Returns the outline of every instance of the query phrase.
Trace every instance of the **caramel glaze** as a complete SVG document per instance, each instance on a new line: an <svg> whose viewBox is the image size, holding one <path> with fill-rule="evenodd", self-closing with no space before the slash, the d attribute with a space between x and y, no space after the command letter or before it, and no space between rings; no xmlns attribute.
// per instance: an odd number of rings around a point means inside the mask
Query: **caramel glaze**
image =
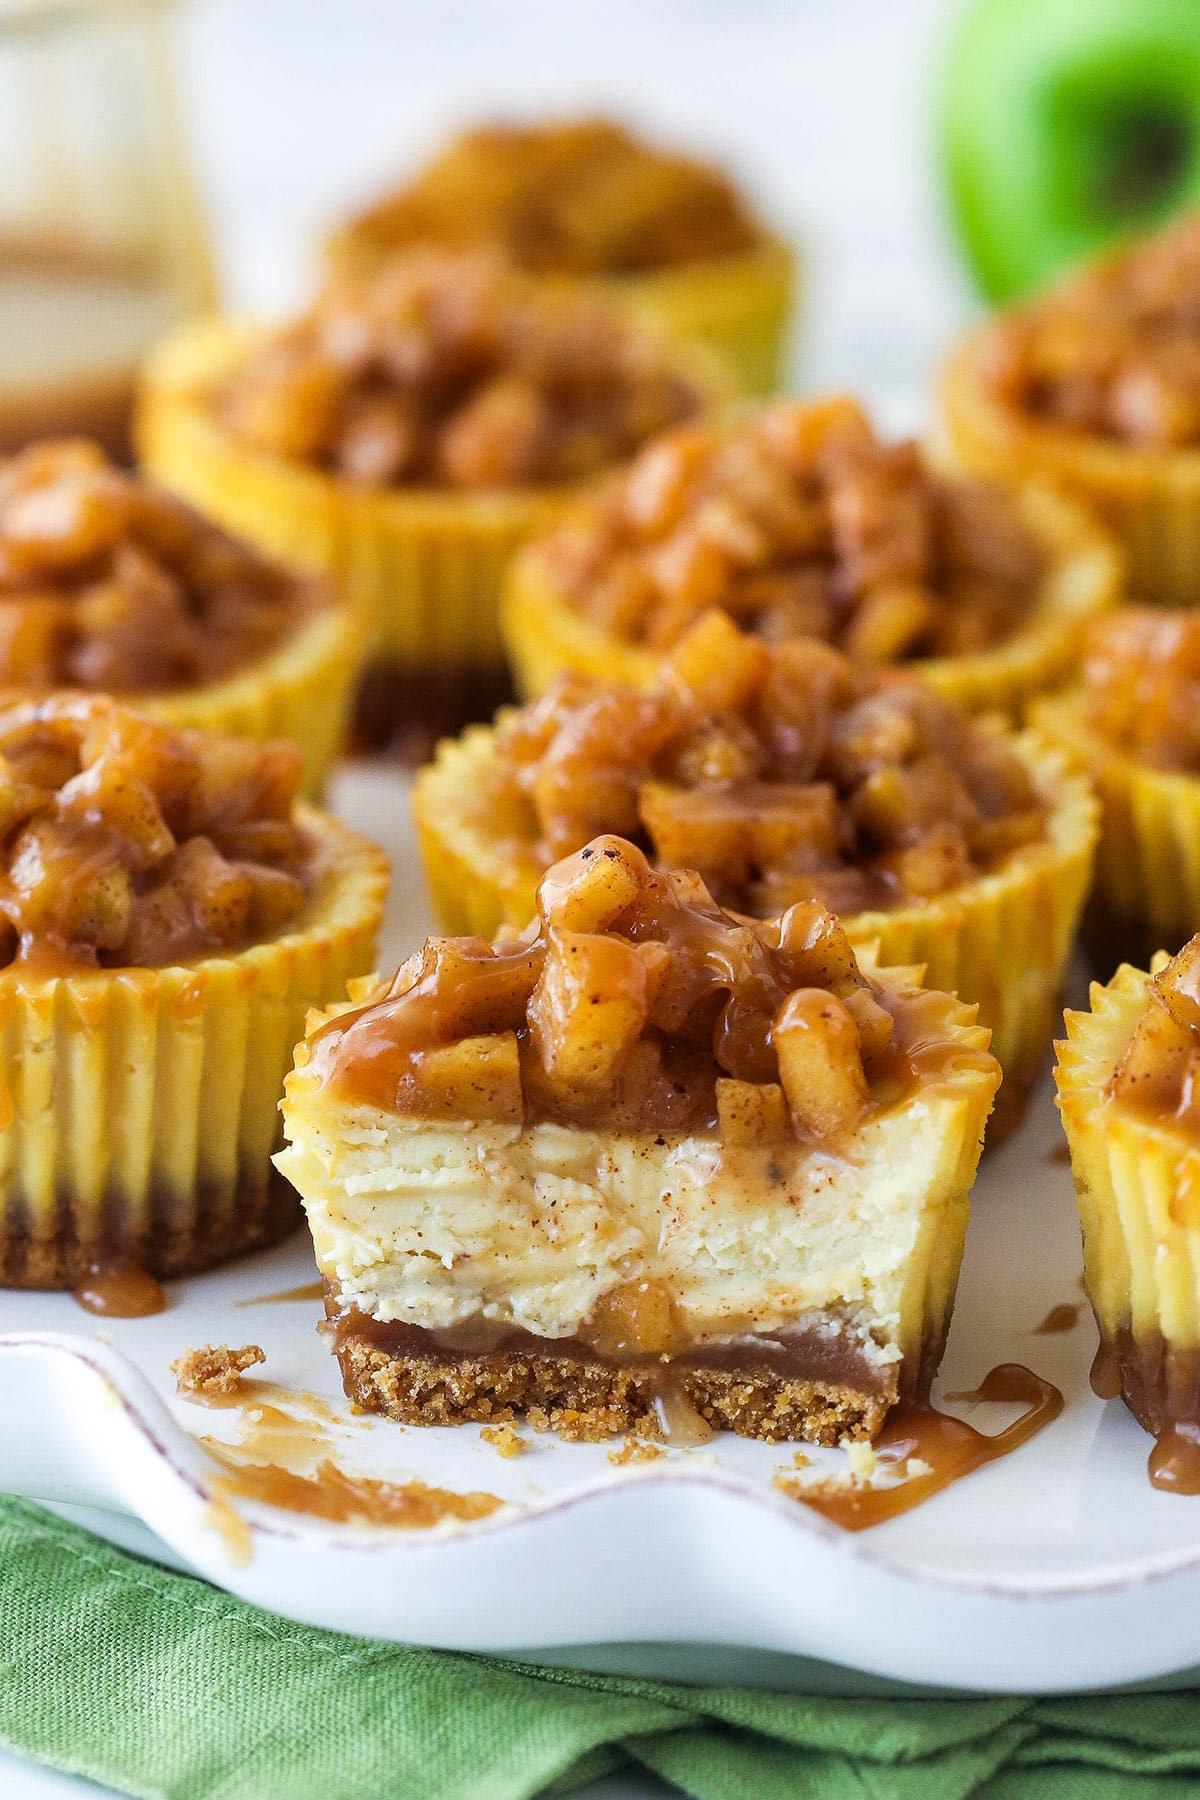
<svg viewBox="0 0 1200 1800"><path fill-rule="evenodd" d="M1032 1335L1052 1335L1064 1333L1074 1329L1084 1308L1083 1303L1059 1303L1049 1310L1040 1324L1034 1331Z"/></svg>
<svg viewBox="0 0 1200 1800"><path fill-rule="evenodd" d="M266 1304L275 1304L315 1300L320 1300L324 1297L325 1286L321 1278L289 1288L262 1295L249 1297L234 1303L239 1309Z"/></svg>
<svg viewBox="0 0 1200 1800"><path fill-rule="evenodd" d="M487 1516L505 1503L495 1496L478 1492L456 1493L413 1480L399 1484L347 1473L329 1457L326 1424L335 1418L324 1402L314 1395L243 1377L229 1391L193 1391L188 1398L213 1407L239 1410L240 1440L233 1446L206 1436L200 1440L208 1453L225 1472L215 1482L207 1522L225 1538L231 1561L247 1562L253 1545L247 1526L228 1502L239 1497L330 1521L422 1529L449 1520L468 1522Z"/></svg>
<svg viewBox="0 0 1200 1800"><path fill-rule="evenodd" d="M963 1477L1021 1447L1061 1414L1064 1402L1059 1389L1024 1366L1010 1363L993 1368L974 1392L953 1394L948 1399L1020 1404L1026 1409L1012 1424L993 1436L986 1436L971 1425L940 1411L931 1403L904 1402L894 1410L873 1442L880 1464L902 1466L912 1458L928 1465L928 1473L919 1473L890 1486L812 1484L786 1482L784 1490L848 1531L869 1529L909 1511Z"/></svg>
<svg viewBox="0 0 1200 1800"><path fill-rule="evenodd" d="M90 1313L109 1318L135 1318L161 1313L169 1304L161 1284L148 1271L131 1262L91 1263L78 1280L73 1292L76 1302Z"/></svg>
<svg viewBox="0 0 1200 1800"><path fill-rule="evenodd" d="M369 1003L325 1023L310 1041L310 1067L321 1085L348 1101L403 1115L429 1116L421 1093L423 1055L467 1037L513 1032L519 1044L526 1122L541 1117L611 1129L716 1130L715 1082L722 1074L756 1084L779 1080L778 1060L772 1040L773 1021L795 986L789 939L809 954L837 926L820 905L796 905L776 921L754 923L726 913L707 898L683 897L658 880L654 903L626 919L627 930L587 936L591 977L606 999L641 1001L648 964L629 950L664 946L686 995L676 1001L679 1034L646 1028L662 1052L661 1077L631 1097L618 1089L600 1099L578 1095L557 1109L538 1077L538 1056L526 1009L554 939L559 902L591 855L619 855L615 839L600 839L552 868L539 888L540 919L520 937L494 946L481 938L433 939ZM867 993L894 1018L891 1047L869 1069L872 1102L881 1108L962 1068L993 1069L989 1054L947 1038L944 1023L945 996L933 991L901 990L864 976Z"/></svg>
<svg viewBox="0 0 1200 1800"><path fill-rule="evenodd" d="M471 1522L488 1516L507 1504L496 1496L478 1491L458 1493L413 1480L398 1484L348 1473L326 1458L309 1477L276 1465L242 1464L227 1447L209 1441L205 1448L227 1470L214 1484L221 1499L240 1498L337 1523L428 1529L448 1521Z"/></svg>
<svg viewBox="0 0 1200 1800"><path fill-rule="evenodd" d="M1156 1440L1147 1462L1150 1483L1162 1491L1183 1495L1200 1494L1200 1350L1171 1346L1159 1334L1135 1335L1127 1325L1113 1336L1103 1335L1091 1368L1091 1387L1099 1397L1107 1400L1120 1396L1142 1426Z"/></svg>
<svg viewBox="0 0 1200 1800"><path fill-rule="evenodd" d="M630 1283L604 1302L573 1338L543 1338L507 1323L475 1318L446 1330L434 1330L397 1321L379 1321L357 1310L333 1311L336 1301L329 1300L335 1354L352 1341L365 1342L394 1356L410 1352L454 1362L457 1357L526 1351L581 1361L595 1360L643 1371L656 1382L669 1380L671 1367L710 1367L733 1372L760 1373L846 1385L873 1396L887 1394L890 1366L870 1361L852 1339L818 1327L790 1327L769 1335L752 1333L713 1341L688 1342L668 1323L661 1334L647 1316L660 1308L656 1282Z"/></svg>

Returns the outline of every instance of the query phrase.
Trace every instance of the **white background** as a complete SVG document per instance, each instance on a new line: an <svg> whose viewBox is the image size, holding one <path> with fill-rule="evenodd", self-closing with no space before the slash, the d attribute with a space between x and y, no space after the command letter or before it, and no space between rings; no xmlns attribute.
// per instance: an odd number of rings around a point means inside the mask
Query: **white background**
<svg viewBox="0 0 1200 1800"><path fill-rule="evenodd" d="M942 225L930 119L940 43L958 0L421 0L190 0L179 20L179 48L195 147L230 302L263 310L293 305L312 277L312 244L341 208L377 192L458 123L508 113L605 107L734 167L778 229L802 242L809 268L809 293L797 340L796 378L806 388L854 387L885 399L918 391L972 304ZM75 1800L101 1792L90 1784L48 1775L0 1752L0 1790L7 1800ZM615 1781L589 1791L597 1798L665 1793L658 1785Z"/></svg>

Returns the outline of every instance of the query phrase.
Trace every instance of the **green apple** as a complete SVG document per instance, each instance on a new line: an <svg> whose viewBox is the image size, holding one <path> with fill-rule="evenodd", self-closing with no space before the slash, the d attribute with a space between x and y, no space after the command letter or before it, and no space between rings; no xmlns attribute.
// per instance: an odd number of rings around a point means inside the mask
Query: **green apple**
<svg viewBox="0 0 1200 1800"><path fill-rule="evenodd" d="M999 301L1036 287L1063 267L1200 199L1200 0L970 0L953 31L943 72L939 109L941 156L953 216L971 269L986 296Z"/></svg>

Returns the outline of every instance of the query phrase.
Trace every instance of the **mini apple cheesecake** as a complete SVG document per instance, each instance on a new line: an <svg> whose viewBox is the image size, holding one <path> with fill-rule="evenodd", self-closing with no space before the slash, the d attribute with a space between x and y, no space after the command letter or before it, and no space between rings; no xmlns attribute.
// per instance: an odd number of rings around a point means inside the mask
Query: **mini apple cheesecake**
<svg viewBox="0 0 1200 1800"><path fill-rule="evenodd" d="M175 729L97 697L64 696L0 707L0 1284L35 1287L72 1286L91 1269L135 1266L162 1277L190 1273L279 1238L297 1219L294 1197L272 1169L282 1082L309 1009L343 997L348 979L371 968L386 881L383 856L346 827L297 801L300 753L286 740L263 745Z"/></svg>
<svg viewBox="0 0 1200 1800"><path fill-rule="evenodd" d="M1074 690L1040 699L1032 710L1038 727L1050 739L1081 758L1089 768L1102 802L1102 823L1088 935L1107 972L1130 955L1144 962L1161 946L1174 951L1200 927L1200 613L1124 607L1095 622L1085 636L1080 683Z"/></svg>
<svg viewBox="0 0 1200 1800"><path fill-rule="evenodd" d="M413 810L430 891L442 929L487 935L530 918L545 868L604 830L636 841L659 866L696 869L719 904L743 915L770 918L800 902L817 901L837 914L854 944L876 941L884 963L923 963L930 984L977 1005L1012 1093L1033 1077L1049 1046L1063 973L1091 873L1099 810L1085 775L1036 733L977 719L915 678L859 666L817 639L765 643L716 611L703 615L668 655L656 684L644 690L565 675L539 700L444 743L415 782Z"/></svg>
<svg viewBox="0 0 1200 1800"><path fill-rule="evenodd" d="M696 873L656 873L633 844L603 835L545 874L533 924L507 937L431 939L384 985L319 1020L298 1052L283 1104L290 1147L277 1159L305 1200L347 1394L359 1404L408 1424L506 1420L516 1413L580 1439L629 1429L657 1436L682 1417L766 1439L860 1437L872 1433L898 1398L927 1390L947 1332L980 1140L1001 1074L971 1008L919 985L919 971L861 966L837 921L816 903L797 904L772 923L746 923L718 908Z"/></svg>
<svg viewBox="0 0 1200 1800"><path fill-rule="evenodd" d="M1083 1232L1086 1286L1102 1337L1092 1384L1105 1398L1120 1393L1141 1424L1158 1440L1149 1468L1157 1486L1200 1492L1200 938L1196 936L1172 959L1157 954L1150 974L1124 964L1106 986L1092 985L1090 1011L1066 1013L1067 1040L1059 1045L1059 1104L1070 1148Z"/></svg>
<svg viewBox="0 0 1200 1800"><path fill-rule="evenodd" d="M498 244L531 275L576 283L649 316L673 339L701 339L726 360L744 391L765 394L780 385L796 274L792 250L767 230L722 171L639 139L610 119L592 119L482 125L454 138L410 183L360 212L333 234L327 245L328 258L338 270L372 269L398 249L424 242L459 248Z"/></svg>
<svg viewBox="0 0 1200 1800"><path fill-rule="evenodd" d="M943 423L951 451L963 466L995 478L1051 480L1090 504L1118 535L1127 556L1130 593L1137 599L1162 605L1195 606L1200 600L1200 322L1194 300L1200 277L1200 213L1192 213L1155 234L1091 263L1043 296L991 319L956 352L945 371L941 399Z"/></svg>
<svg viewBox="0 0 1200 1800"><path fill-rule="evenodd" d="M776 402L719 427L690 426L663 436L515 562L506 593L503 625L519 691L538 694L564 669L646 685L666 652L706 608L722 607L744 628L772 642L816 636L869 666L910 665L941 691L973 711L1002 710L1016 717L1030 694L1057 685L1071 669L1081 621L1113 602L1120 584L1119 558L1107 535L1073 504L1043 488L1006 488L940 475L914 442L883 443L856 402L839 399Z"/></svg>
<svg viewBox="0 0 1200 1800"><path fill-rule="evenodd" d="M317 792L342 743L361 654L362 630L352 613L325 586L287 572L202 519L170 494L114 466L98 447L83 440L40 442L0 463L0 691L74 689L113 694L172 724L246 736L261 742L288 735L302 750L306 791Z"/></svg>
<svg viewBox="0 0 1200 1800"><path fill-rule="evenodd" d="M270 331L220 319L186 326L150 360L139 409L138 442L146 467L204 511L286 561L331 575L360 602L368 619L371 661L359 725L371 742L381 742L416 713L456 720L488 711L507 687L496 618L503 571L515 547L557 520L571 494L668 426L695 416L728 392L723 373L696 347L673 348L617 310L522 275L493 253L423 249L403 253L371 277L334 277L302 317Z"/></svg>

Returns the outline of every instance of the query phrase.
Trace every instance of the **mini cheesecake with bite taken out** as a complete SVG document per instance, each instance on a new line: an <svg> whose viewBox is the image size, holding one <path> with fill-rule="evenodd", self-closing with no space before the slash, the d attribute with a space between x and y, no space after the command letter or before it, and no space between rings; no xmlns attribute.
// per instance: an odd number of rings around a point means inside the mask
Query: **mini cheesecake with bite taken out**
<svg viewBox="0 0 1200 1800"><path fill-rule="evenodd" d="M899 1398L923 1393L937 1368L950 1315L981 1136L1001 1074L971 1007L922 986L915 969L875 969L819 903L796 904L775 921L751 923L720 910L696 874L656 872L628 841L602 836L547 872L532 925L493 944L478 938L430 940L387 984L316 1020L286 1086L284 1171L302 1193L326 1285L332 1336L349 1396L406 1424L499 1422L520 1414L569 1438L599 1438L624 1429L669 1438L681 1419L769 1440L868 1437Z"/></svg>

